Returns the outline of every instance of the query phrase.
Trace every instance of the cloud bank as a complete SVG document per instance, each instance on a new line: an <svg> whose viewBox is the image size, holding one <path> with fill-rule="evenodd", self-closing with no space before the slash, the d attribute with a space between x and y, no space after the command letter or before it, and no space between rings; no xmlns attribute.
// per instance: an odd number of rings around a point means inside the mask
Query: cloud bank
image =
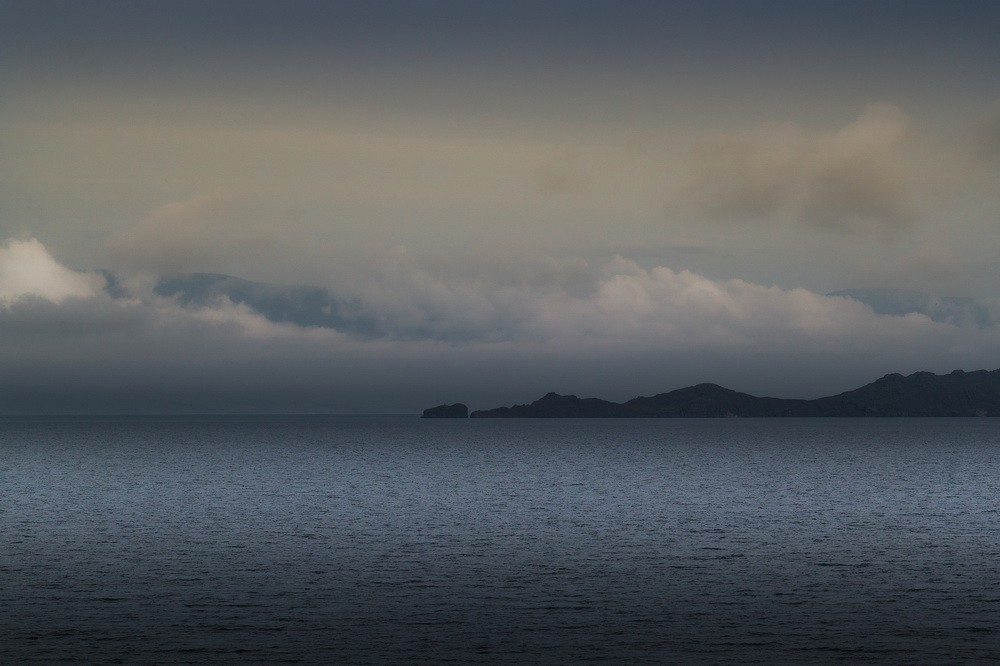
<svg viewBox="0 0 1000 666"><path fill-rule="evenodd" d="M891 371L970 369L996 366L999 330L935 322L925 315L883 316L853 299L733 280L721 281L664 267L644 268L619 256L592 268L585 288L570 288L559 279L524 280L497 287L496 282L450 281L412 264L359 292L343 296L358 304L357 315L380 326L304 326L279 320L222 296L195 304L156 294L147 281L126 281L106 291L100 274L74 272L60 265L36 239L7 241L0 249L0 292L6 296L0 311L0 398L3 411L233 411L416 412L430 404L461 399L479 408L533 398L549 389L619 399L709 380L758 394L810 397L849 388Z"/></svg>

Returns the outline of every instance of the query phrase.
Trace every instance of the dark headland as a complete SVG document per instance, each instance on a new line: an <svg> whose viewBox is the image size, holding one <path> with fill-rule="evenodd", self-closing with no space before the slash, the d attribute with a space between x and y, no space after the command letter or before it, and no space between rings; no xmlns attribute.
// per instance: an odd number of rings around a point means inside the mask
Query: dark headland
<svg viewBox="0 0 1000 666"><path fill-rule="evenodd" d="M421 418L467 418L469 415L468 407L464 404L460 403L456 403L451 405L444 404L424 410Z"/></svg>
<svg viewBox="0 0 1000 666"><path fill-rule="evenodd" d="M836 395L811 400L757 397L712 384L701 384L649 397L638 397L623 403L551 393L531 403L471 412L471 418L512 418L687 417L704 418L727 417L937 417L1000 416L1000 370L967 372L959 370L943 375L920 371L910 375L890 374L862 387ZM442 406L424 412L425 418L431 412L448 407Z"/></svg>

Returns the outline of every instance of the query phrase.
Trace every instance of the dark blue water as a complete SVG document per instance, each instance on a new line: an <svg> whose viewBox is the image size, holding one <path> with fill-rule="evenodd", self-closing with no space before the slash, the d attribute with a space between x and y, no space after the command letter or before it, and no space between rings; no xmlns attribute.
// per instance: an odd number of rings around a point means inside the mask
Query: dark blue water
<svg viewBox="0 0 1000 666"><path fill-rule="evenodd" d="M265 662L578 662L582 661L983 663L1000 659L1000 421L988 419L586 420L422 420L411 417L252 417L34 418L0 418L0 661Z"/></svg>

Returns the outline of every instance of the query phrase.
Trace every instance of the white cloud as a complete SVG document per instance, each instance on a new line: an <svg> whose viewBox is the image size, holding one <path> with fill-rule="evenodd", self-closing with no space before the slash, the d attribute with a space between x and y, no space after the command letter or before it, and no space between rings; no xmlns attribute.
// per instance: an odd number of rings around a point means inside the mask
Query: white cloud
<svg viewBox="0 0 1000 666"><path fill-rule="evenodd" d="M0 304L7 304L27 296L37 296L58 304L71 297L85 298L98 294L105 284L103 278L97 274L76 272L58 264L37 239L9 240L0 245Z"/></svg>

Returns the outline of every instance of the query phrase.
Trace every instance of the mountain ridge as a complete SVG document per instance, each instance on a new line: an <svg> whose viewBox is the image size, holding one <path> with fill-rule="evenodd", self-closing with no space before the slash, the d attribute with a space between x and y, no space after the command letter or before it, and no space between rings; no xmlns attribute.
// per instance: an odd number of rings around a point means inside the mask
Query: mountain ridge
<svg viewBox="0 0 1000 666"><path fill-rule="evenodd" d="M653 418L782 417L794 416L875 417L1000 416L1000 369L968 371L958 370L940 376L923 370L907 376L891 373L861 387L838 394L814 399L791 399L753 396L710 383L703 383L647 397L641 396L619 403L593 398L583 398L551 392L531 403L473 411L469 418L598 418L602 417Z"/></svg>

